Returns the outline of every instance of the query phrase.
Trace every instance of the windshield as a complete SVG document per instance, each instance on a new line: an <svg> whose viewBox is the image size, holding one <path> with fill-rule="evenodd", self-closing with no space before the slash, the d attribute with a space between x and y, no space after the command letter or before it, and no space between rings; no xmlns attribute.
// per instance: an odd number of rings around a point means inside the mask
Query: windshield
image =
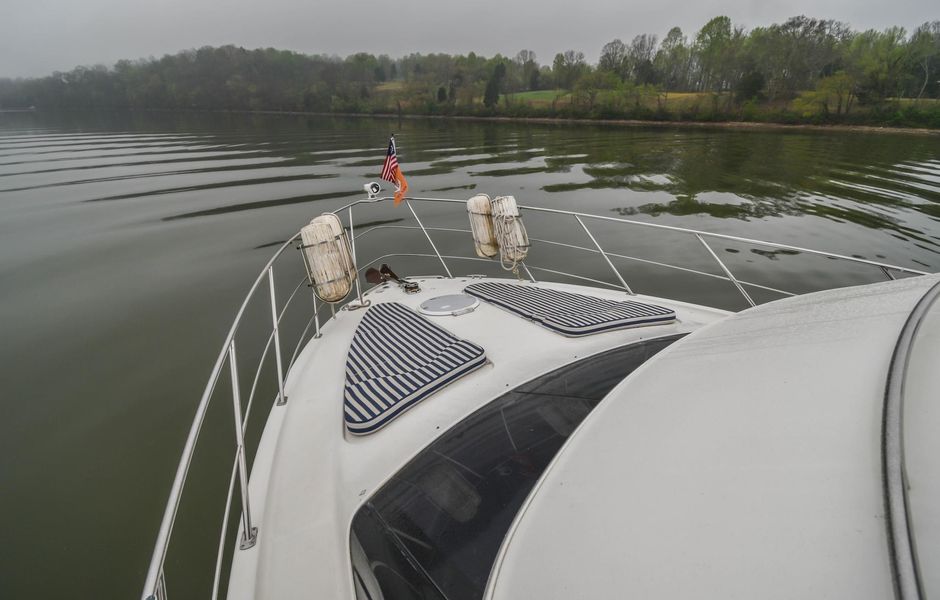
<svg viewBox="0 0 940 600"><path fill-rule="evenodd" d="M396 474L357 513L353 520L351 546L357 597L361 600L398 600L427 599L470 600L481 598L498 549L520 506L560 447L587 415L616 384L652 356L682 336L670 336L630 345L573 363L505 393L445 433Z"/></svg>

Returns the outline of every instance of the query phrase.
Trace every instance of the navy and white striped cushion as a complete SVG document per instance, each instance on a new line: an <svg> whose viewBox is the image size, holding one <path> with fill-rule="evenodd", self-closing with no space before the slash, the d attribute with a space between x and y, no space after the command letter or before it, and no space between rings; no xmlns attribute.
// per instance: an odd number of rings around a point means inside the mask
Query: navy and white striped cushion
<svg viewBox="0 0 940 600"><path fill-rule="evenodd" d="M674 321L676 317L675 311L660 306L633 301L616 301L528 285L482 282L468 285L464 291L481 299L499 306L534 321L551 330L567 336L577 337L606 331L643 325L664 323Z"/></svg>
<svg viewBox="0 0 940 600"><path fill-rule="evenodd" d="M362 434L374 432L418 402L471 371L483 365L486 360L484 350L475 344L459 338L400 303L382 303L370 306L357 328L347 356L344 407L346 428L353 434Z"/></svg>

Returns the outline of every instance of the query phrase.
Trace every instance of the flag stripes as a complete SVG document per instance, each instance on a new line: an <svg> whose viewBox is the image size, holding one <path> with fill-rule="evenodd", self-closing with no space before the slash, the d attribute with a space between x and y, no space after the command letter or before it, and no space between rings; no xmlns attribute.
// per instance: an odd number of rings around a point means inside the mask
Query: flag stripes
<svg viewBox="0 0 940 600"><path fill-rule="evenodd" d="M397 183L397 172L399 169L395 144L393 136L390 140L386 158L382 168L381 179L391 182Z"/></svg>

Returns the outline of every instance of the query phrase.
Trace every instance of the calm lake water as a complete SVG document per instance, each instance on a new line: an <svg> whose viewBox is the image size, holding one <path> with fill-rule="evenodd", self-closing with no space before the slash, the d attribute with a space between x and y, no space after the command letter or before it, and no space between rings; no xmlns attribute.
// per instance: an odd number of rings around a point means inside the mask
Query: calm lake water
<svg viewBox="0 0 940 600"><path fill-rule="evenodd" d="M389 132L397 133L401 160L413 194L465 198L476 192L514 195L522 203L681 226L828 250L929 271L940 271L940 138L927 136L529 125L410 120L332 119L288 116L0 114L0 445L0 513L5 516L0 554L0 598L118 598L138 595L175 465L199 396L241 297L275 248L314 216L360 197L363 183L377 178ZM197 572L214 561L221 485L227 484L232 421L221 398L193 473L195 480L177 527L188 534L171 555L170 567ZM715 243L716 252L744 279L795 292L882 279L879 270L730 243ZM718 273L694 238L592 223L611 251ZM738 309L744 306L729 283L620 259L618 265L635 289ZM573 270L612 283L613 277L596 254L553 251L535 244L531 263L555 270ZM383 230L363 241L359 258L398 251L429 252L419 231ZM589 245L576 221L526 216L530 235ZM413 224L407 209L384 206L357 216L357 224ZM416 204L427 226L466 227L464 213ZM436 233L442 253L472 256L471 242L457 234ZM402 274L440 273L434 260L387 260ZM498 273L494 266L468 261L453 265L461 273ZM169 584L172 598L175 580L206 586L196 575L181 575ZM402 244L391 243L393 233L410 236ZM293 285L285 281L278 293L284 298ZM247 370L258 360L246 349ZM760 301L779 297L757 290ZM290 316L288 328L306 322Z"/></svg>

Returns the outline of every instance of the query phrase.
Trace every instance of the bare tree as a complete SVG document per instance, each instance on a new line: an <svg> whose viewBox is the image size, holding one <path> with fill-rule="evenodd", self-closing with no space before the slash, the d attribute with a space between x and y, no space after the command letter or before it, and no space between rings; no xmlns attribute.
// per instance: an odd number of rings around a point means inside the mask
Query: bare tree
<svg viewBox="0 0 940 600"><path fill-rule="evenodd" d="M654 58L654 64L662 77L662 82L667 90L678 90L687 89L691 55L686 38L679 27L672 27L663 40Z"/></svg>
<svg viewBox="0 0 940 600"><path fill-rule="evenodd" d="M647 84L656 83L656 74L653 61L656 52L657 42L657 36L650 34L642 34L635 37L632 41L627 56L627 61L630 67L630 72L634 80L639 84Z"/></svg>
<svg viewBox="0 0 940 600"><path fill-rule="evenodd" d="M513 61L519 72L519 77L522 89L537 89L539 80L539 67L535 52L527 49L524 49L519 51Z"/></svg>
<svg viewBox="0 0 940 600"><path fill-rule="evenodd" d="M924 23L914 31L910 39L911 58L923 75L923 80L917 95L917 100L921 99L931 79L931 74L937 67L936 63L940 61L940 21L934 21L930 23Z"/></svg>
<svg viewBox="0 0 940 600"><path fill-rule="evenodd" d="M603 71L611 72L624 79L627 73L627 62L626 64L627 49L624 43L619 39L615 39L603 46L599 62L598 68Z"/></svg>

